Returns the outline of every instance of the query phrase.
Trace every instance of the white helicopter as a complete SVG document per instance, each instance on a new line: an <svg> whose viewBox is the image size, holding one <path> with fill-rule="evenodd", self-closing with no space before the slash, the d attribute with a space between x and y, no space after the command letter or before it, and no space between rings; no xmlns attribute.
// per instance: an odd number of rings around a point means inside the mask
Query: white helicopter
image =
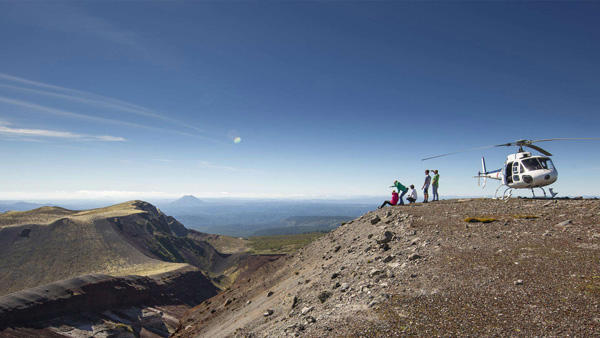
<svg viewBox="0 0 600 338"><path fill-rule="evenodd" d="M552 161L548 156L553 156L549 152L531 143L561 140L588 140L592 139L597 140L600 138L553 138L555 139L532 140L519 140L509 143L470 149L444 154L422 159L422 161L463 152L495 147L512 146L518 146L516 154L509 154L503 168L491 171L487 171L484 158L482 156L482 170L475 178L484 178L484 188L488 178L502 181L495 192L494 198L504 199L512 197L513 189L531 189L534 198L536 198L533 188L539 188L543 191L545 199L547 197L546 192L543 187L554 183L558 177L558 173ZM524 151L523 147L528 147L535 150L546 156L536 155L532 155L530 152ZM501 197L497 197L500 187L506 187ZM558 194L549 188L552 199Z"/></svg>

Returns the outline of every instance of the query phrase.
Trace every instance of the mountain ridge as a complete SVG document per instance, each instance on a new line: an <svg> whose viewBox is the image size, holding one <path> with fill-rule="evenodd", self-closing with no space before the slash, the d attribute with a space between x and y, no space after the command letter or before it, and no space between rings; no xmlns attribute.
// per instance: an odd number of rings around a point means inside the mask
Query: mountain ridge
<svg viewBox="0 0 600 338"><path fill-rule="evenodd" d="M207 234L188 229L174 218L163 213L152 204L137 199L106 207L87 210L74 210L46 206L24 212L12 211L0 215L0 265L2 269L0 276L0 337L58 337L64 329L83 337L92 336L108 330L121 335L128 324L138 336L148 336L148 330L161 337L167 337L177 324L177 320L188 308L217 293L220 288L225 288L239 276L244 276L266 263L278 259L276 255L252 255L243 240ZM127 315L114 308L125 308L132 312L153 313L152 321ZM111 321L107 323L104 311L111 311ZM80 327L91 327L92 331L88 333ZM211 242L225 251L220 253ZM78 315L85 312L90 314L83 317Z"/></svg>
<svg viewBox="0 0 600 338"><path fill-rule="evenodd" d="M238 259L245 259L243 254L222 254L201 238L188 238L189 230L174 218L166 215L150 203L134 200L107 207L87 210L70 210L58 207L45 207L23 212L12 211L0 215L0 261L5 271L0 277L0 295L83 274L98 273L116 276L133 274L146 276L178 269L189 264L203 271L213 271L219 275Z"/></svg>

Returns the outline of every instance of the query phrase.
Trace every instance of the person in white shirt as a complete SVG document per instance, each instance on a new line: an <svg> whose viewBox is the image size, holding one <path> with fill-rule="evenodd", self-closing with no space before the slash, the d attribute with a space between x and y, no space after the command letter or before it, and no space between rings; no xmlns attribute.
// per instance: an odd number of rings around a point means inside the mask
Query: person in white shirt
<svg viewBox="0 0 600 338"><path fill-rule="evenodd" d="M409 204L415 203L415 202L417 199L417 192L414 188L414 185L411 185L407 195L407 201L409 201Z"/></svg>

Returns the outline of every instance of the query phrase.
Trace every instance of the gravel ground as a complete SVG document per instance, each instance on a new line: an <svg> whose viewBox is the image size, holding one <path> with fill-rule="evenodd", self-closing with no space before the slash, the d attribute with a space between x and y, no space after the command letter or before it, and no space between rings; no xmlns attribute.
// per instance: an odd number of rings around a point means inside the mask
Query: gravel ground
<svg viewBox="0 0 600 338"><path fill-rule="evenodd" d="M600 337L600 202L596 200L551 200L511 199L506 201L470 199L391 207L374 211L346 224L294 254L273 263L190 311L180 323L176 337L404 337Z"/></svg>

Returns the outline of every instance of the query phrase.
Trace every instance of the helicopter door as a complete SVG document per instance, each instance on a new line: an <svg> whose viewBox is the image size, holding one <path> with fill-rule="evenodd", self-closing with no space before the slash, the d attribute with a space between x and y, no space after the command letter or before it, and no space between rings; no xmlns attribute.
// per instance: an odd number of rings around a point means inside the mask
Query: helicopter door
<svg viewBox="0 0 600 338"><path fill-rule="evenodd" d="M512 168L512 178L513 182L518 182L520 181L519 170L520 169L519 166L520 165L519 162L514 162Z"/></svg>
<svg viewBox="0 0 600 338"><path fill-rule="evenodd" d="M509 162L505 164L504 171L504 180L505 180L504 184L508 184L513 183L512 176L512 166L513 162Z"/></svg>

